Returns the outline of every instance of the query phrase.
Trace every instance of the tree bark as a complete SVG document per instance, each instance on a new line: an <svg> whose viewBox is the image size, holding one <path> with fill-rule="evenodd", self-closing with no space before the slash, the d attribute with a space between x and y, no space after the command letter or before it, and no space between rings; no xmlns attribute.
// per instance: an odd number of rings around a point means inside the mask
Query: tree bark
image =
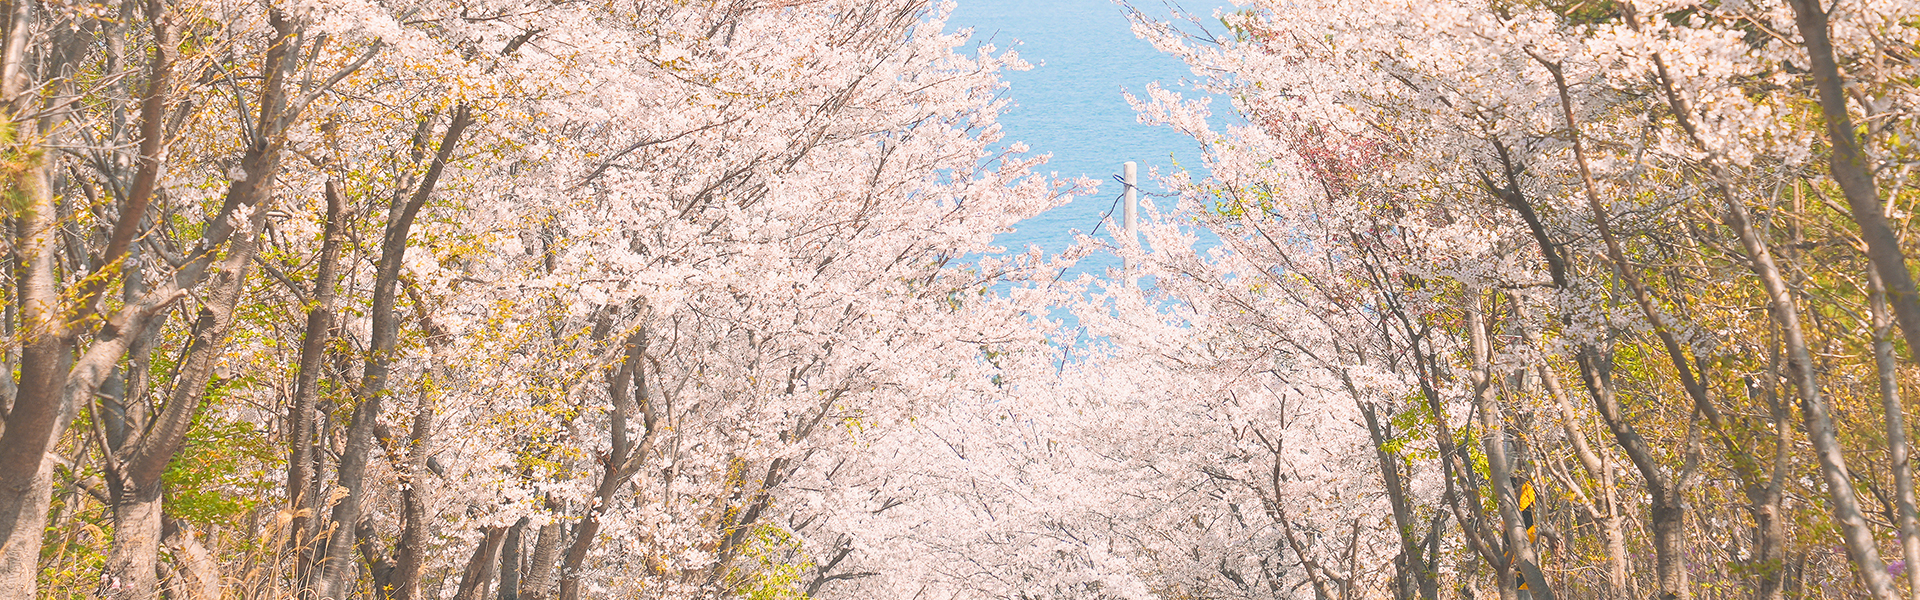
<svg viewBox="0 0 1920 600"><path fill-rule="evenodd" d="M1511 484L1513 473L1506 450L1505 429L1494 386L1488 325L1481 305L1480 292L1476 291L1468 300L1467 323L1474 364L1472 374L1484 444L1496 505L1502 521L1512 568L1525 580L1532 596L1540 600L1554 600L1553 591L1538 567L1538 558L1518 508L1518 491ZM1511 586L1510 579L1503 577L1503 587Z"/></svg>
<svg viewBox="0 0 1920 600"><path fill-rule="evenodd" d="M1414 366L1421 395L1432 416L1445 490L1442 497L1460 524L1466 546L1498 571L1504 571L1503 551L1485 526L1489 521L1482 505L1466 449L1455 443L1454 433L1446 418L1449 413L1442 402L1438 389L1438 367L1430 343L1425 351L1420 348L1425 335L1405 308L1392 295L1385 295L1387 312L1398 320L1409 341L1408 353ZM1512 590L1510 584L1501 589ZM1375 273L1376 285L1381 285Z"/></svg>
<svg viewBox="0 0 1920 600"><path fill-rule="evenodd" d="M1829 17L1818 0L1789 0L1798 30L1805 45L1830 148L1829 163L1831 179L1841 188L1853 220L1860 228L1869 261L1887 289L1887 299L1907 343L1909 359L1920 361L1920 297L1899 244L1899 238L1889 222L1869 163L1848 110L1843 77L1839 70L1829 31Z"/></svg>
<svg viewBox="0 0 1920 600"><path fill-rule="evenodd" d="M391 209L382 244L370 312L372 331L367 357L345 448L339 463L337 484L348 492L333 508L331 519L334 524L357 523L361 518L366 469L373 443L373 431L387 394L386 383L398 338L397 288L411 227L418 213L431 194L471 120L469 108L463 104L456 109L426 172L409 197L396 197ZM354 570L350 555L353 535L349 527L336 526L316 562L313 589L321 600L344 600L349 577Z"/></svg>
<svg viewBox="0 0 1920 600"><path fill-rule="evenodd" d="M353 528L358 549L366 567L366 572L370 577L373 596L378 600L395 600L393 577L395 566L392 560L380 549L378 536L370 519L363 519Z"/></svg>
<svg viewBox="0 0 1920 600"><path fill-rule="evenodd" d="M519 600L519 579L524 532L529 520L523 516L508 532L501 553L499 572L499 590L496 600Z"/></svg>
<svg viewBox="0 0 1920 600"><path fill-rule="evenodd" d="M541 527L532 553L528 559L527 575L521 586L521 594L527 600L545 600L551 597L555 582L555 565L559 557L559 549L566 532L562 523L550 522ZM548 510L557 510L557 506L549 498Z"/></svg>
<svg viewBox="0 0 1920 600"><path fill-rule="evenodd" d="M1419 540L1415 537L1414 528L1417 524L1412 511L1412 505L1400 472L1400 459L1386 450L1386 431L1379 423L1374 406L1361 401L1358 392L1348 380L1348 391L1359 405L1375 449L1375 457L1385 481L1393 516L1393 523L1398 535L1405 568L1421 598L1428 600L1438 600L1438 590L1435 574L1428 570Z"/></svg>
<svg viewBox="0 0 1920 600"><path fill-rule="evenodd" d="M324 185L327 207L322 248L303 334L298 373L289 414L289 455L287 487L288 507L294 516L290 523L288 543L297 554L310 543L306 534L314 519L310 513L302 511L320 491L313 471L316 417L314 413L321 366L331 336L340 249L344 241L345 202L337 181L331 179Z"/></svg>
<svg viewBox="0 0 1920 600"><path fill-rule="evenodd" d="M1832 503L1833 518L1862 583L1875 600L1898 600L1892 581L1878 552L1874 534L1861 511L1845 461L1800 323L1796 306L1765 241L1755 231L1744 205L1733 196L1729 187L1723 186L1721 190L1726 200L1728 224L1740 237L1751 269L1761 281L1768 296L1770 314L1779 325L1787 353L1789 372L1797 393L1807 431Z"/></svg>
<svg viewBox="0 0 1920 600"><path fill-rule="evenodd" d="M499 527L485 528L485 535L467 564L453 600L481 600L485 598L489 582L493 578L499 552L504 542L507 528Z"/></svg>
<svg viewBox="0 0 1920 600"><path fill-rule="evenodd" d="M36 535L20 535L15 539L0 545L0 597L9 600L33 600L36 587L37 568L43 537L37 534L44 530L52 492L52 468L55 463L50 457L43 460L30 477L21 477L16 473L9 473L4 484L10 488L17 486L21 491L19 504L13 505L15 519L8 520L23 531L31 531Z"/></svg>
<svg viewBox="0 0 1920 600"><path fill-rule="evenodd" d="M1278 456L1274 464L1272 481L1275 485L1274 496L1270 498L1262 494L1274 519L1281 525L1287 545L1293 550L1298 563L1306 573L1309 581L1314 588L1316 600L1332 600L1337 597L1328 588L1328 582L1339 585L1339 579L1314 559L1291 525L1291 521L1284 508L1284 500L1278 496L1280 491L1277 486L1280 469Z"/></svg>
<svg viewBox="0 0 1920 600"><path fill-rule="evenodd" d="M10 10L4 54L0 54L0 102L10 118L22 112L23 104L30 99L24 93L27 87L28 40L36 20L36 10L39 4L33 0L15 0L10 3Z"/></svg>
<svg viewBox="0 0 1920 600"><path fill-rule="evenodd" d="M156 489L150 493L132 494L115 500L113 508L114 520L113 544L108 557L106 573L103 577L103 597L113 600L145 600L158 597L158 555L163 534L162 494Z"/></svg>
<svg viewBox="0 0 1920 600"><path fill-rule="evenodd" d="M1898 375L1892 333L1893 323L1883 283L1875 272L1870 271L1868 277L1871 290L1870 307L1873 326L1873 350L1885 415L1888 447L1894 477L1900 545L1908 581L1910 600L1920 600L1920 516L1917 512L1909 443L1904 422L1904 410L1898 387Z"/></svg>

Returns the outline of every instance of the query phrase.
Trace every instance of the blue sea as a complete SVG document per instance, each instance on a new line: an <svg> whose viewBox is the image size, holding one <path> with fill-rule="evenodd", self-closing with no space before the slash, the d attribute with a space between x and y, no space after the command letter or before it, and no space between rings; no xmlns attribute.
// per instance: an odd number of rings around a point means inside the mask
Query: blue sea
<svg viewBox="0 0 1920 600"><path fill-rule="evenodd" d="M1051 153L1051 159L1042 169L1065 179L1081 175L1101 182L1098 191L1019 223L1016 230L996 237L996 244L1015 254L1036 245L1050 255L1070 246L1074 232L1092 232L1110 210L1119 221L1116 200L1124 189L1116 179L1125 160L1138 162L1143 201L1169 206L1172 199L1153 197L1167 191L1148 175L1192 168L1196 180L1204 176L1198 142L1172 129L1141 124L1122 93L1144 97L1148 84L1156 82L1189 98L1201 97L1185 82L1197 78L1182 60L1161 53L1133 33L1124 7L1109 0L960 0L948 23L949 30L971 29L974 44L990 43L1000 50L1013 49L1035 68L1006 74L1013 106L1001 119L1006 136L1001 143L1026 142L1036 154ZM1083 259L1070 278L1084 272L1099 274L1119 266L1119 259L1106 253ZM1194 14L1218 31L1214 11L1225 4L1197 2L1179 9ZM1174 14L1165 4L1141 5L1144 13L1163 21ZM1115 238L1102 226L1099 237L1110 240ZM1227 107L1217 99L1212 106L1217 113Z"/></svg>

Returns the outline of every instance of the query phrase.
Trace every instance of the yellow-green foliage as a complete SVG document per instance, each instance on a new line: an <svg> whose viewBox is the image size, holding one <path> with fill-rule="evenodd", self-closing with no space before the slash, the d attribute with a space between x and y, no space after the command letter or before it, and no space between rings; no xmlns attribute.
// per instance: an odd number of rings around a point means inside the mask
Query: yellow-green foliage
<svg viewBox="0 0 1920 600"><path fill-rule="evenodd" d="M814 568L812 561L806 558L800 540L785 529L769 524L761 524L754 527L742 546L743 564L734 570L732 579L739 595L749 600L803 600L808 597L801 588L804 574Z"/></svg>
<svg viewBox="0 0 1920 600"><path fill-rule="evenodd" d="M29 170L39 166L45 151L29 140L20 140L17 134L17 125L10 123L0 123L0 176L5 178L4 194L0 194L0 210L9 215L14 215L28 208L28 200L17 183Z"/></svg>

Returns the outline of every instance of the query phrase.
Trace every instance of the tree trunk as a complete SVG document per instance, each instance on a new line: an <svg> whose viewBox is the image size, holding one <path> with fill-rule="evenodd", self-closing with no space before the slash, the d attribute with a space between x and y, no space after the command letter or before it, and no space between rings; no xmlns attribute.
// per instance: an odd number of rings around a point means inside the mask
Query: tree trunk
<svg viewBox="0 0 1920 600"><path fill-rule="evenodd" d="M1905 570L1908 579L1910 600L1920 600L1920 514L1917 514L1909 444L1906 438L1903 404L1898 390L1898 375L1893 341L1891 337L1893 325L1883 283L1876 273L1869 272L1869 281L1872 293L1870 304L1874 329L1873 350L1886 420L1887 442L1894 477L1899 533Z"/></svg>
<svg viewBox="0 0 1920 600"><path fill-rule="evenodd" d="M193 326L193 333L185 360L177 371L171 396L144 432L121 448L116 448L106 470L116 505L116 530L107 570L117 582L111 597L132 600L156 597L160 525L161 480L172 458L184 444L194 416L198 413L217 362L223 352L237 306L244 292L247 276L269 206L264 203L253 212L247 229L235 238ZM123 516L133 521L118 521Z"/></svg>
<svg viewBox="0 0 1920 600"><path fill-rule="evenodd" d="M545 600L552 597L552 591L555 584L555 568L562 539L566 534L564 525L556 522L549 522L541 527L533 551L528 559L527 576L521 586L521 595L527 600ZM549 511L557 508L549 502Z"/></svg>
<svg viewBox="0 0 1920 600"><path fill-rule="evenodd" d="M1584 468L1597 484L1595 502L1604 506L1605 513L1595 515L1602 542L1607 552L1607 585L1611 595L1625 597L1627 589L1628 566L1621 512L1614 489L1611 465L1595 452L1583 430L1577 424L1575 414L1567 398L1557 374L1549 365L1541 364L1537 369L1547 390L1562 418L1563 428ZM1530 332L1525 333L1529 342L1537 344L1537 337Z"/></svg>
<svg viewBox="0 0 1920 600"><path fill-rule="evenodd" d="M33 600L35 595L38 559L41 551L42 536L37 534L44 530L51 499L53 459L47 458L34 472L32 478L24 478L10 473L5 479L4 486L21 488L20 503L15 505L12 524L21 531L32 531L35 535L20 535L0 546L0 600Z"/></svg>
<svg viewBox="0 0 1920 600"><path fill-rule="evenodd" d="M429 475L428 464L434 408L429 392L423 392L413 421L402 483L402 497L404 525L400 539L396 544L397 564L393 578L394 597L400 600L420 600L422 576L427 557L428 517L426 508L430 498L426 481Z"/></svg>
<svg viewBox="0 0 1920 600"><path fill-rule="evenodd" d="M454 600L481 600L485 598L489 582L493 578L499 552L504 542L507 528L491 527L485 529L485 535L469 561L463 574Z"/></svg>
<svg viewBox="0 0 1920 600"><path fill-rule="evenodd" d="M1685 561L1684 501L1679 490L1685 478L1668 479L1645 441L1625 418L1611 385L1609 364L1593 346L1583 344L1579 354L1584 380L1593 394L1603 419L1646 481L1650 504L1650 526L1653 534L1657 575L1663 596L1683 600L1690 598ZM1574 114L1568 84L1559 65L1540 60L1555 80L1564 120L1582 183L1584 196L1596 229L1606 248L1607 259L1616 275L1633 291L1635 302L1653 326L1698 412L1713 415L1718 413L1705 397L1704 387L1696 379L1659 312L1653 305L1649 291L1635 274L1611 228L1608 212L1601 202L1584 151L1584 146ZM1729 452L1737 455L1741 452L1737 445L1727 444Z"/></svg>
<svg viewBox="0 0 1920 600"><path fill-rule="evenodd" d="M1852 218L1860 228L1870 262L1885 286L1887 299L1907 343L1910 360L1920 360L1920 298L1900 247L1898 235L1889 223L1868 161L1848 110L1843 78L1839 70L1829 32L1829 17L1818 0L1789 0L1798 31L1803 38L1830 146L1830 177L1843 191Z"/></svg>
<svg viewBox="0 0 1920 600"><path fill-rule="evenodd" d="M1680 563L1683 550L1684 532L1681 527L1685 515L1678 493L1665 475L1650 446L1631 423L1626 420L1611 382L1610 366L1597 349L1588 344L1579 349L1578 360L1584 383L1593 399L1599 414L1617 444L1633 463L1646 485L1650 509L1649 519L1654 541L1656 575L1662 595L1683 599L1687 593L1685 572Z"/></svg>
<svg viewBox="0 0 1920 600"><path fill-rule="evenodd" d="M218 564L211 552L197 539L196 534L190 525L177 519L168 519L164 522L162 543L172 557L174 581L165 597L177 600L221 600L221 576Z"/></svg>
<svg viewBox="0 0 1920 600"><path fill-rule="evenodd" d="M639 443L629 439L627 432L629 416L638 412L632 397L635 376L644 377L642 360L644 336L644 331L631 334L623 341L624 359L619 367L608 379L612 410L610 428L613 440L594 499L594 504L577 528L573 543L566 554L560 573L559 600L580 600L580 573L585 565L585 560L596 540L602 516L608 510L620 488L632 473L637 459L644 455L644 440ZM649 436L653 420L643 417Z"/></svg>
<svg viewBox="0 0 1920 600"><path fill-rule="evenodd" d="M1740 237L1753 271L1760 279L1769 298L1769 312L1779 325L1787 353L1789 371L1799 399L1805 426L1831 500L1834 523L1838 525L1850 559L1869 594L1876 600L1898 600L1891 579L1879 554L1874 535L1861 511L1845 461L1798 318L1797 308L1764 240L1757 236L1743 204L1731 195L1732 189L1723 186L1721 190L1725 195L1729 225Z"/></svg>
<svg viewBox="0 0 1920 600"><path fill-rule="evenodd" d="M1420 544L1413 533L1416 523L1411 502L1400 473L1400 459L1386 450L1386 432L1380 425L1373 405L1360 402L1360 408L1374 446L1376 460L1384 478L1393 515L1393 524L1399 535L1403 568L1421 597L1427 600L1438 600L1438 588L1435 575L1427 569ZM1349 393L1359 402L1358 392L1348 383Z"/></svg>
<svg viewBox="0 0 1920 600"><path fill-rule="evenodd" d="M1655 550L1656 572L1662 598L1669 599L1675 598L1682 599L1690 597L1687 569L1684 563L1686 534L1684 528L1685 511L1677 490L1669 488L1651 498L1650 523Z"/></svg>
<svg viewBox="0 0 1920 600"><path fill-rule="evenodd" d="M1579 428L1557 375L1549 365L1541 364L1537 367L1564 420L1564 426L1585 468L1600 483L1608 511L1601 525L1602 536L1609 555L1608 583L1612 594L1623 598L1629 596L1628 562L1623 522L1625 517L1614 488L1611 465L1592 451L1583 432ZM1546 232L1545 226L1522 193L1519 181L1519 168L1503 144L1495 139L1493 143L1502 166L1506 182L1506 188L1497 188L1489 177L1483 177L1484 185L1522 216L1547 264L1556 288L1566 290L1570 285L1566 275L1567 265ZM1597 360L1600 355L1597 349L1582 343L1576 356L1586 386L1597 407L1603 408L1614 401L1611 390L1601 390L1595 386L1611 384ZM1603 420L1623 448L1630 442L1644 444L1631 424L1615 422L1603 414ZM1539 340L1531 330L1522 329L1529 342L1539 347ZM1647 470L1629 449L1629 454L1644 475L1658 472ZM1520 319L1525 320L1523 304L1517 301L1512 304ZM1564 94L1562 100L1569 124L1573 121ZM1561 89L1565 88L1564 81L1559 81Z"/></svg>
<svg viewBox="0 0 1920 600"><path fill-rule="evenodd" d="M346 494L333 508L331 519L334 524L358 523L361 519L366 469L373 443L373 432L387 394L386 383L398 336L397 288L411 227L419 211L431 194L471 120L469 107L462 105L457 108L428 169L409 197L395 197L382 243L369 317L373 323L367 358L344 452L340 458L337 485L346 489ZM349 527L336 526L315 563L313 589L320 600L345 600L348 580L354 570L351 558L353 535Z"/></svg>
<svg viewBox="0 0 1920 600"><path fill-rule="evenodd" d="M1502 412L1495 397L1488 324L1481 306L1481 292L1475 291L1468 300L1467 323L1474 363L1472 374L1485 451L1490 473L1492 490L1502 522L1510 558L1508 565L1526 582L1530 595L1541 600L1554 600L1553 591L1538 567L1538 559L1518 506L1520 498L1513 484L1513 469L1508 460ZM1502 576L1502 589L1510 587L1512 579Z"/></svg>
<svg viewBox="0 0 1920 600"><path fill-rule="evenodd" d="M91 315L95 308L93 301L111 279L105 276L129 251L155 193L159 177L165 166L165 122L174 69L173 52L178 44L177 28L170 17L164 0L146 0L145 17L151 25L153 38L146 89L140 104L139 141L135 174L128 196L116 219L100 259L78 293L82 310Z"/></svg>
<svg viewBox="0 0 1920 600"><path fill-rule="evenodd" d="M218 564L213 555L198 539L190 524L176 519L165 519L163 530L163 546L171 557L170 577L174 580L167 585L163 597L175 600L221 600L221 575Z"/></svg>
<svg viewBox="0 0 1920 600"><path fill-rule="evenodd" d="M162 494L156 489L148 493L132 493L116 498L113 506L114 520L113 546L110 551L103 581L103 597L112 600L149 600L158 596L158 557L163 534Z"/></svg>
<svg viewBox="0 0 1920 600"><path fill-rule="evenodd" d="M1790 518L1783 513L1784 486L1790 464L1792 449L1790 436L1793 429L1789 407L1770 390L1765 393L1775 431L1775 449L1768 484L1755 496L1753 488L1749 488L1749 501L1758 506L1754 512L1757 543L1756 562L1761 565L1754 588L1754 597L1758 600L1779 600L1784 594L1787 542L1786 523ZM1768 375L1778 382L1778 377L1771 370Z"/></svg>
<svg viewBox="0 0 1920 600"><path fill-rule="evenodd" d="M566 553L559 575L559 591L557 596L559 600L580 600L580 571L584 566L587 555L596 540L600 524L599 516L601 509L596 506L583 521L577 526L573 542Z"/></svg>
<svg viewBox="0 0 1920 600"><path fill-rule="evenodd" d="M366 572L369 576L374 597L378 600L395 600L393 580L395 566L392 560L380 549L378 535L374 528L370 519L363 519L353 528L358 548L366 567Z"/></svg>
<svg viewBox="0 0 1920 600"><path fill-rule="evenodd" d="M59 286L54 269L57 231L54 201L47 178L46 164L28 164L13 182L29 204L18 219L17 252L20 256L25 276L16 292L21 307L23 340L16 397L0 434L0 547L7 551L9 560L0 566L0 581L33 581L51 487L38 478L24 475L40 472L57 430L62 428L62 389L68 348L65 322L60 313ZM22 588L4 587L7 598L29 598L32 585ZM23 562L12 561L17 548Z"/></svg>
<svg viewBox="0 0 1920 600"><path fill-rule="evenodd" d="M1276 522L1280 523L1286 543L1294 552L1296 560L1301 566L1313 588L1317 600L1333 600L1337 597L1328 590L1328 582L1338 585L1338 580L1314 559L1291 525L1291 521L1284 508L1284 499L1279 497L1278 478L1276 474L1280 472L1278 456L1276 458L1272 481L1275 485L1274 496L1267 500L1268 508Z"/></svg>
<svg viewBox="0 0 1920 600"><path fill-rule="evenodd" d="M6 110L9 118L24 111L19 110L23 104L31 99L26 93L27 87L28 40L31 36L38 3L31 0L15 0L10 3L10 10L4 54L0 54L0 106L0 110Z"/></svg>
<svg viewBox="0 0 1920 600"><path fill-rule="evenodd" d="M524 532L528 523L528 518L522 517L508 532L502 549L499 570L499 592L496 600L519 600L519 579Z"/></svg>
<svg viewBox="0 0 1920 600"><path fill-rule="evenodd" d="M336 181L330 180L324 185L327 208L322 249L303 335L298 374L290 409L288 434L289 454L287 489L289 511L293 511L288 537L289 547L296 553L304 553L309 543L307 532L314 520L312 514L300 509L313 503L313 497L319 494L318 479L312 469L314 461L317 387L326 348L331 336L339 256L344 237L345 201Z"/></svg>
<svg viewBox="0 0 1920 600"><path fill-rule="evenodd" d="M1455 443L1454 433L1445 416L1449 414L1442 402L1437 388L1439 368L1434 359L1431 344L1425 351L1420 348L1423 331L1397 302L1389 302L1389 312L1399 321L1409 340L1408 352L1415 367L1421 395L1432 415L1445 489L1443 499L1460 525L1466 546L1497 571L1503 570L1502 550L1485 525L1490 522L1481 503L1475 476L1466 448Z"/></svg>

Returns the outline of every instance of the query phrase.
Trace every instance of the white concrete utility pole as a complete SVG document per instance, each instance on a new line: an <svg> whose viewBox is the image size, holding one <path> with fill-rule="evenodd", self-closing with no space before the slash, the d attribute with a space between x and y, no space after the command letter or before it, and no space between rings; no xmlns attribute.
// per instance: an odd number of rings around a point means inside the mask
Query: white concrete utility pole
<svg viewBox="0 0 1920 600"><path fill-rule="evenodd" d="M1123 182L1125 186L1124 197L1124 228L1127 244L1137 244L1137 213L1138 209L1137 186L1137 164L1132 161L1126 161L1123 167Z"/></svg>

